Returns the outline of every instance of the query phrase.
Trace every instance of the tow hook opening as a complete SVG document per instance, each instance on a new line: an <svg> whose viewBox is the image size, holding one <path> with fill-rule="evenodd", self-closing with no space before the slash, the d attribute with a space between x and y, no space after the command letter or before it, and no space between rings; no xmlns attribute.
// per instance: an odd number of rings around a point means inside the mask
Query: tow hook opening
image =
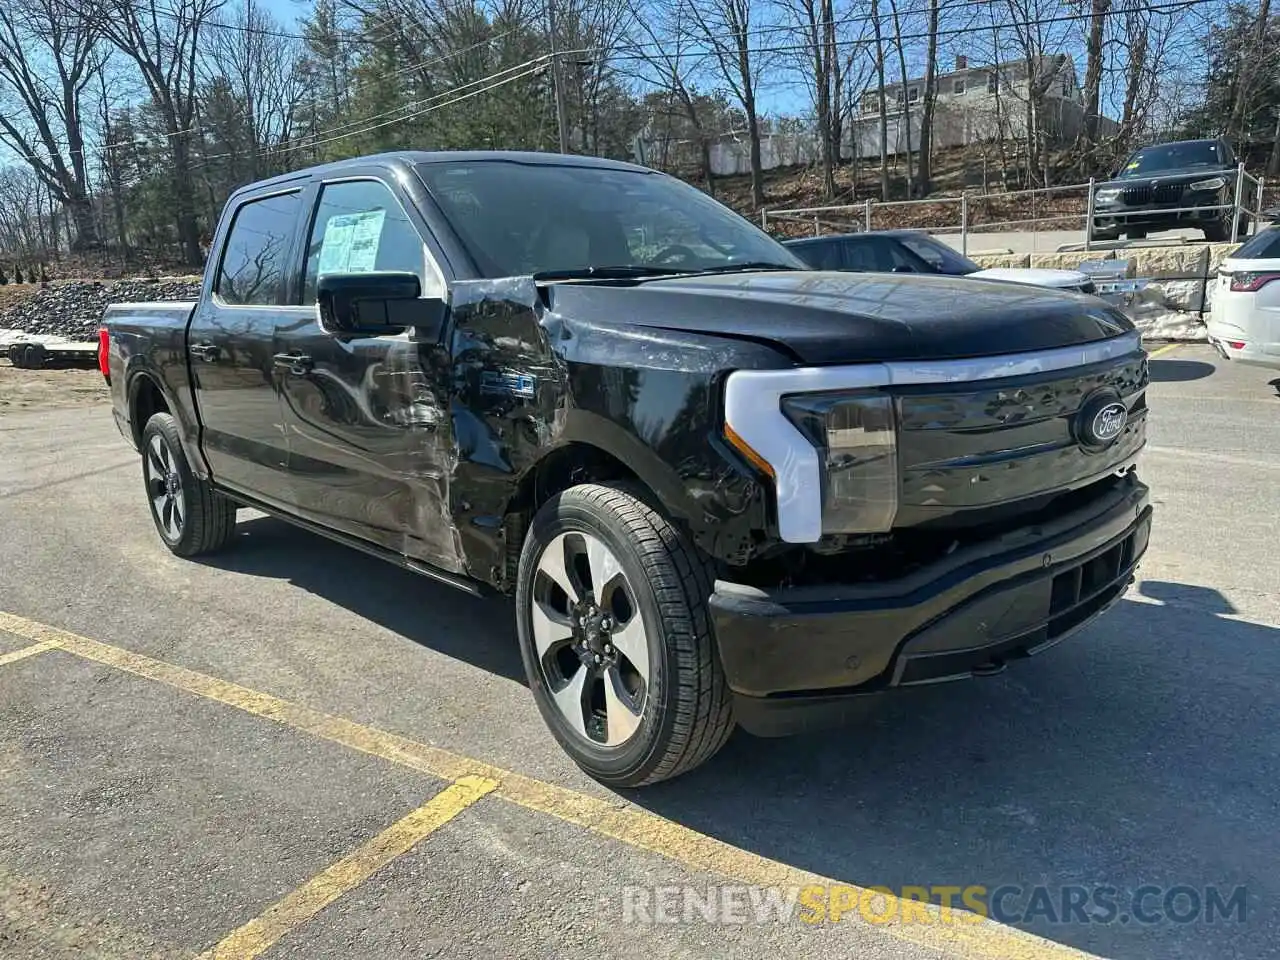
<svg viewBox="0 0 1280 960"><path fill-rule="evenodd" d="M1006 668L1006 663L1001 660L991 660L975 666L970 671L975 678L995 676L1003 672Z"/></svg>

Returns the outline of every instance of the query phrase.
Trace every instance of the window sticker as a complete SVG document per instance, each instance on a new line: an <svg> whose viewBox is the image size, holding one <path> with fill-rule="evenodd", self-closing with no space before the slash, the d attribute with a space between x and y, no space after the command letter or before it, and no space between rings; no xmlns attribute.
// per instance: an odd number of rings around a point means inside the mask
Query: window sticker
<svg viewBox="0 0 1280 960"><path fill-rule="evenodd" d="M371 272L375 269L381 232L385 216L385 209L334 216L326 224L318 268L318 274Z"/></svg>

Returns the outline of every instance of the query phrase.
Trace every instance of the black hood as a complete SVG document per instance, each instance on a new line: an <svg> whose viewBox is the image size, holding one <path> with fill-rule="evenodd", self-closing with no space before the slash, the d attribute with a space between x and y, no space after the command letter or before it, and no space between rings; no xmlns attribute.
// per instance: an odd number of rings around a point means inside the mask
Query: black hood
<svg viewBox="0 0 1280 960"><path fill-rule="evenodd" d="M1162 185L1171 184L1182 185L1221 176L1230 183L1234 181L1237 172L1235 168L1224 168L1199 166L1156 171L1146 174L1118 178L1102 183L1096 184L1095 189L1149 186L1157 182Z"/></svg>
<svg viewBox="0 0 1280 960"><path fill-rule="evenodd" d="M551 310L571 322L576 317L596 323L613 322L744 338L775 344L806 364L951 359L1043 350L1106 340L1134 327L1124 315L1096 298L1023 284L939 276L793 271L736 273L655 280L633 284L559 283L550 286Z"/></svg>

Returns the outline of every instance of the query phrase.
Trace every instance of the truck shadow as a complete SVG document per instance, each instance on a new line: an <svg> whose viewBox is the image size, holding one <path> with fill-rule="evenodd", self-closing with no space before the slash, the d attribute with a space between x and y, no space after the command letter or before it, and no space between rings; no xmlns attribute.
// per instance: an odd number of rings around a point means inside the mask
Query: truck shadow
<svg viewBox="0 0 1280 960"><path fill-rule="evenodd" d="M1196 360L1166 359L1155 358L1148 361L1149 378L1153 382L1187 382L1201 379L1211 376L1215 371L1215 366L1208 362Z"/></svg>
<svg viewBox="0 0 1280 960"><path fill-rule="evenodd" d="M835 880L864 887L1009 887L998 918L1053 941L1119 960L1163 960L1262 955L1272 942L1280 885L1280 717L1280 629L1225 618L1236 611L1216 589L1147 580L1138 599L1127 599L1082 634L996 678L925 688L886 698L860 723L799 738L762 741L739 731L716 759L682 778L625 794L640 807L741 849ZM283 579L434 650L524 684L509 602L480 601L275 519L242 520L237 548L202 561L225 569ZM1110 886L1126 916L1135 888L1149 884L1160 889L1145 899L1146 910L1162 915L1166 890L1190 886L1200 898L1201 913L1190 922L1096 922L1064 909L1063 897ZM1246 921L1207 921L1202 913L1210 886L1228 901L1238 886L1247 888ZM1018 922L1037 886L1048 891L1036 919Z"/></svg>
<svg viewBox="0 0 1280 960"><path fill-rule="evenodd" d="M1020 888L1002 901L1002 919L1045 938L1112 958L1143 960L1260 954L1272 941L1280 840L1280 712L1273 695L1280 681L1280 630L1220 617L1233 609L1214 589L1148 582L1143 588L1150 602L1126 600L1081 635L997 678L929 688L883 701L878 711L860 725L796 739L762 741L739 732L711 764L669 783L628 793L628 799L662 816L771 859L857 886ZM1142 904L1163 914L1165 890L1181 885L1197 890L1203 911L1191 922L1126 923L1134 890L1147 883L1162 888ZM1064 887L1095 889L1114 886L1121 913L1108 925L1063 911ZM1247 888L1246 921L1205 922L1206 887L1217 887L1225 902L1239 885ZM1051 908L1028 923L1018 923L1036 886L1047 888Z"/></svg>
<svg viewBox="0 0 1280 960"><path fill-rule="evenodd" d="M525 684L525 676L512 625L514 621L510 601L472 598L450 587L276 519L262 516L239 521L234 549L198 558L198 562L225 570L285 581L341 606L412 641L499 676Z"/></svg>

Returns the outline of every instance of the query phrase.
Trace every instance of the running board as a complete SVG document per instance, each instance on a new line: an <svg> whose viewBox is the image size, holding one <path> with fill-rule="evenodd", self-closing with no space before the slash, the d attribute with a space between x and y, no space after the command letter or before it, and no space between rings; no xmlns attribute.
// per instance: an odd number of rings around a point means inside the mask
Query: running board
<svg viewBox="0 0 1280 960"><path fill-rule="evenodd" d="M486 584L468 577L443 570L423 561L388 550L380 546L285 512L229 487L216 485L218 491L239 505L257 510L304 530L386 561L413 572L478 597L490 596L496 592Z"/></svg>

